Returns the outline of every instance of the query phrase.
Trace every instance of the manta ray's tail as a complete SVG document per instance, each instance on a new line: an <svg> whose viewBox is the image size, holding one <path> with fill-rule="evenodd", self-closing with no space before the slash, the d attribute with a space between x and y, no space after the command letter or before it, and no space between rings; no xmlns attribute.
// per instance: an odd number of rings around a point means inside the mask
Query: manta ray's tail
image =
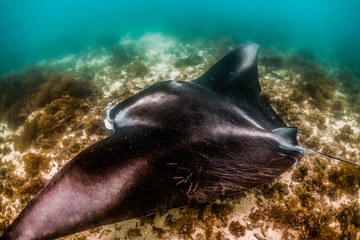
<svg viewBox="0 0 360 240"><path fill-rule="evenodd" d="M335 159L339 161L340 161L354 165L360 167L360 164L355 163L341 158L338 158L338 157L327 154L312 150L300 147L299 151L300 149L301 151L309 153L318 155L327 157Z"/></svg>
<svg viewBox="0 0 360 240"><path fill-rule="evenodd" d="M360 164L355 163L344 159L327 154L316 151L302 147L298 144L297 137L298 129L294 127L285 127L283 128L278 128L273 130L274 135L279 142L281 147L285 149L290 150L304 152L312 154L314 154L331 158L360 167Z"/></svg>

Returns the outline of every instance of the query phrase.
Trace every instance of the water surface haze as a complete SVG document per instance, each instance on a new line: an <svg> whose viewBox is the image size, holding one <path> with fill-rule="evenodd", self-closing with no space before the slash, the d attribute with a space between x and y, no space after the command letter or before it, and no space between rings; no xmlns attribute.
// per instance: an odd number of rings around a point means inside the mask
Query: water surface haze
<svg viewBox="0 0 360 240"><path fill-rule="evenodd" d="M1 73L7 73L39 62L43 60L60 58L68 54L75 53L94 45L113 46L122 38L127 35L138 36L148 32L158 32L177 36L196 37L213 38L225 35L234 39L237 44L241 44L252 41L258 42L266 46L274 46L281 49L305 49L322 58L337 62L341 62L354 66L359 63L360 22L358 12L360 5L359 1L322 0L318 1L208 1L201 0L197 1L137 1L52 1L36 0L32 1L6 0L0 2L0 30L1 34L0 47L1 54L0 59L1 64L0 69Z"/></svg>

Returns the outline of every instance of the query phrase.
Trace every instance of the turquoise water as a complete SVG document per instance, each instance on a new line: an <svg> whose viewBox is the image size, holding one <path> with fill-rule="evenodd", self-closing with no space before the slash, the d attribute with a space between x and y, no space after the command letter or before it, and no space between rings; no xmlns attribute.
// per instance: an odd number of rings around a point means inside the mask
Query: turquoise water
<svg viewBox="0 0 360 240"><path fill-rule="evenodd" d="M84 149L110 135L103 124L109 107L134 95L148 86L167 80L189 81L197 78L218 60L235 47L251 42L260 42L258 70L262 94L286 125L299 128L298 140L301 146L360 164L360 54L359 0L337 1L201 1L90 1L0 0L0 236L43 186L68 162ZM360 227L360 169L321 157L306 154L299 163L277 179L261 187L233 196L227 196L196 206L190 206L140 219L134 219L90 230L66 239L236 239L245 234L246 239L325 239L359 239Z"/></svg>
<svg viewBox="0 0 360 240"><path fill-rule="evenodd" d="M296 49L305 50L320 59L324 59L334 63L339 63L356 69L360 62L360 17L358 13L360 6L360 1L351 0L345 1L336 0L328 1L209 1L202 0L190 1L54 1L36 0L32 1L4 0L0 2L0 74L24 68L43 60L59 58L68 54L79 52L93 45L108 46L113 46L125 35L139 36L147 32L158 32L179 36L207 38L222 36L230 36L237 45L251 41L259 42L265 46L273 46L282 50Z"/></svg>

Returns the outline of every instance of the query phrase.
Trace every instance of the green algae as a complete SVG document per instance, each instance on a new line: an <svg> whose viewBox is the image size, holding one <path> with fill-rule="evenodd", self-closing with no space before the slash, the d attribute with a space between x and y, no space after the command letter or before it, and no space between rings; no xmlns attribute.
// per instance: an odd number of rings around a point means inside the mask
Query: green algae
<svg viewBox="0 0 360 240"><path fill-rule="evenodd" d="M15 211L5 202L0 203L0 231L4 231L8 227L10 223L19 212L18 211L26 206L26 205L37 192L42 188L45 183L45 181L41 176L37 175L35 177L35 173L38 172L39 168L35 167L35 170L31 169L30 168L29 172L32 176L31 178L28 173L26 178L19 177L13 174L15 170L15 166L10 162L4 162L1 164L0 175L0 199L4 200L7 199L11 201L18 200L20 204ZM40 168L45 169L41 165ZM46 165L46 162L43 163Z"/></svg>
<svg viewBox="0 0 360 240"><path fill-rule="evenodd" d="M337 75L340 80L342 84L341 87L344 93L349 94L347 95L358 96L360 93L360 85L358 81L356 79L356 75L355 77L354 73L347 69L346 69L339 71L338 75Z"/></svg>
<svg viewBox="0 0 360 240"><path fill-rule="evenodd" d="M311 196L305 193L297 197L297 196L286 198L285 204L277 203L270 203L262 210L256 210L249 215L249 219L254 223L258 222L261 218L265 220L268 218L274 222L276 228L291 228L299 232L299 239L329 239L330 236L332 239L336 238L337 234L335 230L328 225L334 220L332 207L325 211L320 212L315 210L311 202Z"/></svg>
<svg viewBox="0 0 360 240"><path fill-rule="evenodd" d="M303 181L294 189L292 190L298 195L300 195L304 193L311 193L316 194L322 196L326 195L329 191L329 185L327 180L328 178L328 173L327 162L325 162L323 158L319 157L315 157L312 159L311 166L311 171L307 171L307 174ZM308 167L304 167L305 169Z"/></svg>
<svg viewBox="0 0 360 240"><path fill-rule="evenodd" d="M289 193L288 185L279 181L275 181L268 184L266 184L260 187L259 190L261 191L261 195L265 197L266 198L277 199L281 199L285 196L284 195L290 194Z"/></svg>
<svg viewBox="0 0 360 240"><path fill-rule="evenodd" d="M349 205L342 205L340 212L338 213L336 217L338 220L340 224L341 233L339 237L339 239L358 239L358 235L360 226L360 204L356 202Z"/></svg>
<svg viewBox="0 0 360 240"><path fill-rule="evenodd" d="M110 63L110 64L116 67L121 67L129 63L133 60L136 55L136 52L131 48L130 48L123 46L114 46L111 52Z"/></svg>
<svg viewBox="0 0 360 240"><path fill-rule="evenodd" d="M195 225L195 220L194 218L196 214L196 210L186 207L184 207L180 218L174 219L172 215L167 216L164 224L167 226L171 227L172 231L176 232L179 236L188 237L192 236L190 235L195 232L194 223Z"/></svg>
<svg viewBox="0 0 360 240"><path fill-rule="evenodd" d="M69 124L71 126L71 122L76 118L78 114L85 114L88 110L88 105L83 100L74 98L67 96L55 100L45 107L44 110L38 113L30 120L25 123L23 129L17 138L14 145L15 149L22 151L26 150L31 145L38 148L45 149L49 149L53 147Z"/></svg>
<svg viewBox="0 0 360 240"><path fill-rule="evenodd" d="M241 237L245 236L246 229L245 226L244 226L237 221L232 221L229 226L229 230L232 235L238 238Z"/></svg>
<svg viewBox="0 0 360 240"><path fill-rule="evenodd" d="M265 56L261 58L260 63L267 68L267 72L272 72L278 80L283 76L274 73L273 70L284 69L289 69L300 74L302 77L302 81L296 81L290 90L293 93L288 97L282 97L276 101L283 101L282 105L278 103L280 113L285 113L281 118L286 118L289 111L293 105L289 100L299 103L307 101L314 107L322 111L328 109L329 103L332 99L338 86L336 77L328 76L325 71L316 64L314 62L304 59L297 54L289 59L281 56Z"/></svg>
<svg viewBox="0 0 360 240"><path fill-rule="evenodd" d="M231 37L227 36L225 36L216 40L214 45L216 45L212 54L214 58L215 62L219 60L227 54L233 49L237 46L236 45Z"/></svg>
<svg viewBox="0 0 360 240"><path fill-rule="evenodd" d="M333 113L334 118L338 120L341 120L345 115L345 105L344 101L338 100L334 100L332 104L331 109Z"/></svg>
<svg viewBox="0 0 360 240"><path fill-rule="evenodd" d="M165 233L165 230L164 229L153 226L152 229L153 232L155 233L156 237L161 239Z"/></svg>
<svg viewBox="0 0 360 240"><path fill-rule="evenodd" d="M309 148L316 150L316 149L320 149L321 145L321 142L319 137L315 136L311 136L311 137L303 141L303 145Z"/></svg>
<svg viewBox="0 0 360 240"><path fill-rule="evenodd" d="M95 89L94 85L90 82L82 79L76 79L70 76L52 75L47 82L41 85L37 94L33 102L37 108L41 108L55 100L60 98L63 96L69 96L73 98L78 98L83 99L95 94Z"/></svg>
<svg viewBox="0 0 360 240"><path fill-rule="evenodd" d="M215 203L211 205L211 211L215 216L215 217L221 221L221 222L226 223L228 219L228 215L233 211L233 206L227 203Z"/></svg>
<svg viewBox="0 0 360 240"><path fill-rule="evenodd" d="M333 185L332 187L336 190L339 196L342 196L344 193L352 195L357 195L359 191L360 177L360 170L348 164L344 163L339 163L340 168L338 167L332 167L329 172L329 180Z"/></svg>
<svg viewBox="0 0 360 240"><path fill-rule="evenodd" d="M326 75L326 72L322 69L320 67L315 61L303 57L299 54L295 53L286 61L287 63L287 67L295 71L296 72L307 71L309 72L307 73L316 78L321 78Z"/></svg>
<svg viewBox="0 0 360 240"><path fill-rule="evenodd" d="M37 175L41 172L44 172L48 170L49 166L49 159L44 156L40 154L35 154L30 152L28 153L22 157L22 161L24 164L24 169L26 173L29 177L33 177Z"/></svg>
<svg viewBox="0 0 360 240"><path fill-rule="evenodd" d="M85 123L84 130L85 128L85 133L89 136L91 136L95 134L100 135L102 135L108 132L104 126L103 119L93 118L90 119Z"/></svg>
<svg viewBox="0 0 360 240"><path fill-rule="evenodd" d="M139 60L134 60L129 66L127 70L128 75L132 78L138 78L136 77L142 78L151 71L149 69L143 62Z"/></svg>
<svg viewBox="0 0 360 240"><path fill-rule="evenodd" d="M303 100L308 99L310 99L309 103L320 110L324 110L328 108L330 104L329 104L328 100L332 99L335 93L336 85L333 80L332 78L313 78L308 76L309 79L305 79L305 81L303 81L299 82L297 88L301 91L303 96ZM303 77L306 78L306 76Z"/></svg>
<svg viewBox="0 0 360 240"><path fill-rule="evenodd" d="M11 148L5 145L3 148L0 148L0 155L5 155L3 156L7 155L12 151Z"/></svg>
<svg viewBox="0 0 360 240"><path fill-rule="evenodd" d="M301 58L306 60L308 61L315 62L316 58L316 57L314 53L311 49L303 48L302 48L297 51L297 55L301 57Z"/></svg>
<svg viewBox="0 0 360 240"><path fill-rule="evenodd" d="M174 67L179 68L184 68L186 67L199 65L203 60L203 58L196 54L191 54L191 55L185 58L178 59L174 64Z"/></svg>
<svg viewBox="0 0 360 240"><path fill-rule="evenodd" d="M25 121L27 116L31 111L31 107L28 103L32 100L33 95L44 82L46 82L49 71L48 69L40 68L33 68L22 72L14 74L10 74L0 79L1 84L0 85L0 118L10 126L11 128L15 129L19 126Z"/></svg>
<svg viewBox="0 0 360 240"><path fill-rule="evenodd" d="M338 141L348 142L352 142L356 141L353 136L354 132L350 125L344 125L339 131L339 133L335 136L335 140Z"/></svg>
<svg viewBox="0 0 360 240"><path fill-rule="evenodd" d="M66 95L76 98L81 98L83 99L96 93L95 87L91 82L84 80L78 80L70 76L55 74L53 70L42 68L34 68L18 74L13 74L9 75L3 79L1 79L2 83L0 87L0 96L2 96L0 100L0 116L2 120L8 124L11 128L16 129L24 123L30 113L39 108L41 108L48 104L54 100Z"/></svg>
<svg viewBox="0 0 360 240"><path fill-rule="evenodd" d="M142 237L141 230L138 228L131 228L133 229L129 229L126 234L126 236L130 239L132 239Z"/></svg>
<svg viewBox="0 0 360 240"><path fill-rule="evenodd" d="M338 83L336 78L332 76L328 76L325 71L318 66L314 62L303 59L299 56L294 56L291 61L294 65L290 66L302 75L302 81L298 81L294 87L298 90L296 94L292 96L292 100L299 102L309 100L309 103L314 107L322 111L328 109L330 100L332 100L338 87Z"/></svg>
<svg viewBox="0 0 360 240"><path fill-rule="evenodd" d="M124 84L120 87L121 88L111 92L111 94L110 98L112 99L116 99L118 102L119 100L121 101L126 99L132 96L133 94L133 93L130 89L130 87L128 81L124 81Z"/></svg>
<svg viewBox="0 0 360 240"><path fill-rule="evenodd" d="M338 78L340 79L341 83L341 90L346 96L348 101L347 101L350 108L353 112L359 112L360 110L360 85L357 77L353 71L352 73L349 69L344 69L338 73Z"/></svg>
<svg viewBox="0 0 360 240"><path fill-rule="evenodd" d="M214 239L218 233L214 233L214 227L215 225L223 227L227 227L228 216L233 209L231 205L227 203L218 203L211 202L207 203L204 203L191 206L186 206L181 209L181 213L179 218L175 218L171 215L168 215L165 220L164 225L169 227L179 236L186 238L191 238L191 234L195 233L195 226L201 225L204 230L206 239Z"/></svg>
<svg viewBox="0 0 360 240"><path fill-rule="evenodd" d="M286 65L286 60L281 56L263 56L259 61L260 64L268 68L275 69L280 69L285 67Z"/></svg>
<svg viewBox="0 0 360 240"><path fill-rule="evenodd" d="M211 204L201 204L200 207L198 216L198 220L204 224L206 226L204 227L205 233L205 237L208 239L212 237L213 233L213 229L215 222L216 218L215 220L214 213L212 212L212 208L213 209Z"/></svg>
<svg viewBox="0 0 360 240"><path fill-rule="evenodd" d="M270 101L270 102L275 109L279 116L285 121L290 123L297 122L299 119L298 114L294 113L293 114L292 108L293 110L293 105L289 100L281 99L276 99L272 101Z"/></svg>
<svg viewBox="0 0 360 240"><path fill-rule="evenodd" d="M140 226L145 226L143 225L149 224L154 225L154 220L155 216L153 213L152 215L144 216L139 218L140 223L139 221Z"/></svg>
<svg viewBox="0 0 360 240"><path fill-rule="evenodd" d="M352 166L344 165L339 170L334 167L328 175L325 165L322 161L316 160L313 164L312 170L309 174L309 168L305 165L301 165L293 172L292 179L301 183L291 190L296 194L292 197L286 193L276 198L279 187L275 187L269 186L266 190L270 192L276 192L269 195L269 193L258 196L268 197L271 201L261 203L264 206L251 213L248 218L254 223L269 218L276 223L276 227L282 229L287 227L296 230L299 234L299 239L335 239L339 238L339 231L334 227L329 225L338 219L335 217L338 211L334 209L331 205L325 204L317 198L326 195L331 195L332 189L337 189L339 192L348 191L347 194L357 194L358 188L359 180L352 177L355 175L359 176L358 170ZM338 185L328 185L327 178L332 183ZM347 166L350 169L342 169ZM318 204L322 202L322 206ZM330 173L335 170L335 173ZM274 198L275 202L272 201Z"/></svg>
<svg viewBox="0 0 360 240"><path fill-rule="evenodd" d="M327 129L326 122L326 117L318 110L314 110L311 115L306 116L306 120L307 120L313 124L314 124L322 131ZM313 139L313 141L316 141L318 139Z"/></svg>
<svg viewBox="0 0 360 240"><path fill-rule="evenodd" d="M21 196L19 199L20 199L20 203L24 206L30 201L32 197L34 197L45 184L47 182L45 179L38 175L39 176L32 177L30 178L26 181L20 186L17 186L18 191ZM41 164L45 165L44 163Z"/></svg>
<svg viewBox="0 0 360 240"><path fill-rule="evenodd" d="M225 238L224 233L222 231L218 231L215 235L214 239L217 240L230 240L227 238Z"/></svg>

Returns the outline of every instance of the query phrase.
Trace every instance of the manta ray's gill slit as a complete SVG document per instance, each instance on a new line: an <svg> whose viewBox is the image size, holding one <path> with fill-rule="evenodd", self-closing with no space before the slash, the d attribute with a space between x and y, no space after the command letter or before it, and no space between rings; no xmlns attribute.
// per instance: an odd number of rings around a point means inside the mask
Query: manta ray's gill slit
<svg viewBox="0 0 360 240"><path fill-rule="evenodd" d="M192 197L193 197L194 193L195 194L198 187L199 183L197 180L194 187L193 188L193 184L190 185L188 191L186 193L187 196Z"/></svg>

